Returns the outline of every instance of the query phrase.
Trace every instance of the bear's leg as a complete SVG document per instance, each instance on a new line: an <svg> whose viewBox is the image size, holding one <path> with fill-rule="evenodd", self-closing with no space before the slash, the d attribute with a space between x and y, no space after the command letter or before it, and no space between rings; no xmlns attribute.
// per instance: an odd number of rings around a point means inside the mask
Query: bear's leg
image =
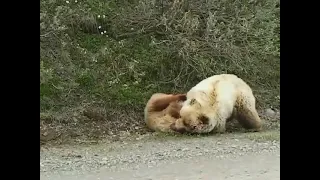
<svg viewBox="0 0 320 180"><path fill-rule="evenodd" d="M167 114L175 118L180 118L180 110L182 106L178 103L176 102L171 102L167 108Z"/></svg>
<svg viewBox="0 0 320 180"><path fill-rule="evenodd" d="M226 131L226 121L220 121L219 125L216 126L217 128L216 132L219 133L225 133Z"/></svg>
<svg viewBox="0 0 320 180"><path fill-rule="evenodd" d="M178 95L162 95L157 97L157 99L155 99L152 105L152 109L155 111L161 111L168 107L171 102L183 99L185 99L185 95L180 95L180 94Z"/></svg>
<svg viewBox="0 0 320 180"><path fill-rule="evenodd" d="M237 116L237 112L236 108L234 108L232 114L229 118L226 119L226 123L230 122L235 120Z"/></svg>
<svg viewBox="0 0 320 180"><path fill-rule="evenodd" d="M255 104L255 98L252 96L254 95L248 94L250 95L243 96L243 95L238 98L236 103L237 115L236 119L237 119L241 126L248 130L259 131L261 130L262 124L261 120L256 109Z"/></svg>
<svg viewBox="0 0 320 180"><path fill-rule="evenodd" d="M226 132L226 119L223 119L222 112L216 111L213 113L208 114L208 117L210 117L210 127L212 128L211 132L213 130L218 133L222 133Z"/></svg>

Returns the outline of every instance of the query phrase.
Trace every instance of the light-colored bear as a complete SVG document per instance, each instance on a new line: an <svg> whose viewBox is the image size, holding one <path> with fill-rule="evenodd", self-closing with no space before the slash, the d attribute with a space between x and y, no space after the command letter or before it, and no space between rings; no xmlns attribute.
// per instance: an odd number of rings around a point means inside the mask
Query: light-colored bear
<svg viewBox="0 0 320 180"><path fill-rule="evenodd" d="M237 119L241 126L247 129L255 131L261 131L262 123L256 109L256 101L252 91L248 84L246 83L240 78L232 74L221 74L219 75L215 75L205 79L200 82L187 93L187 99L183 104L183 106L180 111L181 118L175 124L171 125L171 129L178 132L203 133L207 133L214 130L221 133L225 132L226 128L226 122L234 118Z"/></svg>

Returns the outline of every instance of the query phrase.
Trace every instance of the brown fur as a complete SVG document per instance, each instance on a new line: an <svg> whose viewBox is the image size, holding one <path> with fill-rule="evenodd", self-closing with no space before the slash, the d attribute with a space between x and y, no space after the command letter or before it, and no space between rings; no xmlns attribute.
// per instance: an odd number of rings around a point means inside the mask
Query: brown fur
<svg viewBox="0 0 320 180"><path fill-rule="evenodd" d="M151 96L151 97L147 103L145 109L144 114L145 112L145 121L148 128L154 131L169 132L173 132L173 131L170 127L171 124L175 123L175 122L179 117L180 119L180 110L182 106L182 102L186 100L186 95L184 94L175 94L177 95L172 94L156 93Z"/></svg>

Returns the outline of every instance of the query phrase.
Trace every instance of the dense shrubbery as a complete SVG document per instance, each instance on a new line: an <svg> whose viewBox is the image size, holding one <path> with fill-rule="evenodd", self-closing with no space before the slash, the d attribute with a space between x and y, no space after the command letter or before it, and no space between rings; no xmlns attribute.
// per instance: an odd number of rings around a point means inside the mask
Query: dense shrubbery
<svg viewBox="0 0 320 180"><path fill-rule="evenodd" d="M109 114L130 110L140 112L149 96L155 92L185 92L203 78L220 73L234 73L249 83L255 92L259 107L267 105L280 108L279 98L280 82L280 4L279 0L212 0L208 1L174 0L133 0L129 1L109 0L90 0L86 1L76 0L65 1L57 0L40 1L40 111L44 113L69 112L75 113L90 106L98 106L108 110Z"/></svg>

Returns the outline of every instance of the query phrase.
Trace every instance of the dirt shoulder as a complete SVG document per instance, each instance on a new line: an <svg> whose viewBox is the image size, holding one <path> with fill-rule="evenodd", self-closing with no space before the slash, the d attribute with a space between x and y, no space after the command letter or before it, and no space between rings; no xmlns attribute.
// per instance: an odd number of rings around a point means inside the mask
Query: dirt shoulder
<svg viewBox="0 0 320 180"><path fill-rule="evenodd" d="M279 179L280 175L279 171L280 167L280 130L271 130L258 133L231 133L202 136L175 136L156 133L150 133L133 138L115 142L107 140L94 144L73 145L45 146L41 149L40 158L40 171L41 179L112 179L132 179L132 174L134 179L207 179L213 175L218 179L251 179L269 179L267 180Z"/></svg>
<svg viewBox="0 0 320 180"><path fill-rule="evenodd" d="M90 112L92 117L101 117L88 119L83 117L88 114L88 112L76 113L75 114L63 115L63 117L68 117L69 119L64 121L63 119L56 119L44 115L40 117L40 145L46 145L81 144L95 144L102 140L107 140L115 142L118 141L122 141L129 137L134 139L145 135L152 134L146 127L142 117L135 114L128 114L128 117L132 117L135 121L131 121L125 118L115 119L106 118L103 114L96 110ZM280 128L280 111L276 111L269 109L264 110L260 110L259 114L264 122L264 130L268 131L278 129ZM227 122L227 132L243 132L243 129L237 121Z"/></svg>

